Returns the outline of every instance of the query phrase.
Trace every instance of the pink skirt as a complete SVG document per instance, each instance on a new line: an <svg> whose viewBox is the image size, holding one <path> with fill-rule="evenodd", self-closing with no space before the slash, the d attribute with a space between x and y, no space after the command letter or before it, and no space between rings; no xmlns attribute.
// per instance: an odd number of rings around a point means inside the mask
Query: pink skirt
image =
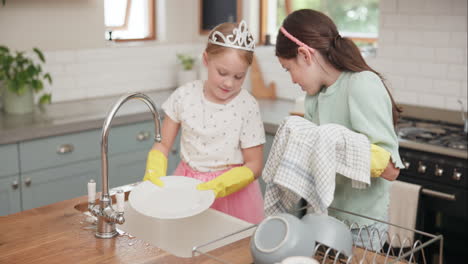
<svg viewBox="0 0 468 264"><path fill-rule="evenodd" d="M264 218L264 208L263 199L259 184L257 180L256 180L239 191L225 197L217 198L211 207L212 208L251 223L256 224L260 223ZM214 179L219 175L229 170L230 169L212 172L200 172L194 170L184 162L180 162L173 174L175 175L191 177L205 182Z"/></svg>

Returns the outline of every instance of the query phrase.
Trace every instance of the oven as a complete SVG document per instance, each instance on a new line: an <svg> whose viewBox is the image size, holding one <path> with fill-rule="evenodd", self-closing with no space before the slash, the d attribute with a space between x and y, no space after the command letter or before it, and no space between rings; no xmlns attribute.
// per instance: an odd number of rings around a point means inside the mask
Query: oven
<svg viewBox="0 0 468 264"><path fill-rule="evenodd" d="M467 193L468 187L467 180L468 172L467 135L463 131L463 127L449 124L424 120L411 119L413 120L403 120L402 125L399 129L399 135L402 139L400 143L400 154L406 168L401 171L398 180L421 185L421 191L418 212L416 229L430 233L443 235L443 257L444 263L468 263L468 251L466 247L468 240ZM439 243L432 245L425 250L426 260L430 263L438 263Z"/></svg>

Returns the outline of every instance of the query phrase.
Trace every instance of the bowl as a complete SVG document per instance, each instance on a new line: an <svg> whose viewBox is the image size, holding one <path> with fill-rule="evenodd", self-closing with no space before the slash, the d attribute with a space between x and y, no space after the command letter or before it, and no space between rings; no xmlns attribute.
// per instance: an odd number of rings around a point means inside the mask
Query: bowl
<svg viewBox="0 0 468 264"><path fill-rule="evenodd" d="M290 214L283 213L268 217L261 222L256 229L251 241L250 248L254 263L259 264L268 264L280 262L287 257L296 256L305 256L309 257L314 255L315 251L315 241L311 232L301 220Z"/></svg>
<svg viewBox="0 0 468 264"><path fill-rule="evenodd" d="M294 257L289 257L283 260L280 264L318 264L320 263L316 260L310 257L298 256L292 256Z"/></svg>
<svg viewBox="0 0 468 264"><path fill-rule="evenodd" d="M306 214L302 219L302 221L307 228L311 232L316 242L331 248L337 251L341 254L348 256L352 255L353 249L353 242L352 233L348 226L342 222L335 218L327 215L313 214Z"/></svg>

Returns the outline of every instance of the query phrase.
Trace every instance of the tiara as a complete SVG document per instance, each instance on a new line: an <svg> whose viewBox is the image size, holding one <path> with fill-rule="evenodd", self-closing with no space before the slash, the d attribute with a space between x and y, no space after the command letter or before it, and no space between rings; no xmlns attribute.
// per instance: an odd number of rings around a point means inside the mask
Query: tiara
<svg viewBox="0 0 468 264"><path fill-rule="evenodd" d="M252 36L247 27L246 23L243 19L239 24L238 28L233 28L233 34L225 36L219 31L214 31L208 41L211 43L222 46L250 51L254 52L255 45L254 40ZM223 39L223 42L220 42L219 39Z"/></svg>

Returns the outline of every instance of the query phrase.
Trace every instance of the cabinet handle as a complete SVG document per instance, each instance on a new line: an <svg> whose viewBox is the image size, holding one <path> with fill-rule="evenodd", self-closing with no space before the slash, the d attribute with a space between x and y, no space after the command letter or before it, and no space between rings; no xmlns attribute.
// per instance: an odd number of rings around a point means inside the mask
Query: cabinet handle
<svg viewBox="0 0 468 264"><path fill-rule="evenodd" d="M25 184L25 185L29 187L31 185L32 181L33 180L29 177L27 178L26 178L24 182Z"/></svg>
<svg viewBox="0 0 468 264"><path fill-rule="evenodd" d="M74 148L75 147L71 144L62 144L64 145L60 145L57 149L57 154L65 154L73 152Z"/></svg>
<svg viewBox="0 0 468 264"><path fill-rule="evenodd" d="M11 185L14 190L18 189L19 185L18 180L14 180L12 184Z"/></svg>
<svg viewBox="0 0 468 264"><path fill-rule="evenodd" d="M175 155L177 154L177 149L172 149L171 152L174 156Z"/></svg>
<svg viewBox="0 0 468 264"><path fill-rule="evenodd" d="M138 133L136 137L137 141L145 141L149 139L150 137L150 132L146 131L142 131Z"/></svg>

